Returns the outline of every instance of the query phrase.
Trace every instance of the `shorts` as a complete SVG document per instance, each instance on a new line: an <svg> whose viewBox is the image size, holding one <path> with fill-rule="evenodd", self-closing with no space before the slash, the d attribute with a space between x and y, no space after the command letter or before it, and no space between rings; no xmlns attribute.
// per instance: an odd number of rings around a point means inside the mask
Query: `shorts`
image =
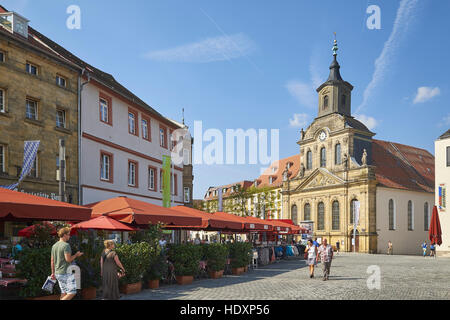
<svg viewBox="0 0 450 320"><path fill-rule="evenodd" d="M308 258L307 261L307 265L314 265L318 264L316 262L316 258L314 257L312 258Z"/></svg>
<svg viewBox="0 0 450 320"><path fill-rule="evenodd" d="M65 294L76 294L77 292L77 287L75 278L74 274L56 274L55 276L57 280L62 293Z"/></svg>

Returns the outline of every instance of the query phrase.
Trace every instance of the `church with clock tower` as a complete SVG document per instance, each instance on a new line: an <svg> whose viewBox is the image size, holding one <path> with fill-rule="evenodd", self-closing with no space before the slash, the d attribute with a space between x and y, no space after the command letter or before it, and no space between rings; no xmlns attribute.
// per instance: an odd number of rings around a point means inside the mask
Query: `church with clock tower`
<svg viewBox="0 0 450 320"><path fill-rule="evenodd" d="M329 78L317 89L318 97L318 115L304 132L302 128L300 139L297 143L300 149L300 169L296 175L287 174L282 187L283 217L291 219L296 225L306 221L312 223L314 238L325 239L334 246L339 242L341 251L355 251L369 253L385 253L388 241L393 243L395 253L413 254L419 243L425 239L432 208L434 187L434 157L426 150L391 142L372 139L376 135L363 124L351 115L351 94L354 87L342 78L337 57L337 43L335 39L333 49L333 60L329 68Z"/></svg>

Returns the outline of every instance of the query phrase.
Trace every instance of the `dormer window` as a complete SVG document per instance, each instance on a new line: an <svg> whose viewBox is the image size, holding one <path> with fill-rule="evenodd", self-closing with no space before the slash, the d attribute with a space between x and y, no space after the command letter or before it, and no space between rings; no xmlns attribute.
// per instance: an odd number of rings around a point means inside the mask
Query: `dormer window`
<svg viewBox="0 0 450 320"><path fill-rule="evenodd" d="M14 12L7 12L5 13L0 13L0 25L4 27L7 30L12 33L17 33L26 38L28 38L28 22L30 21L25 18Z"/></svg>

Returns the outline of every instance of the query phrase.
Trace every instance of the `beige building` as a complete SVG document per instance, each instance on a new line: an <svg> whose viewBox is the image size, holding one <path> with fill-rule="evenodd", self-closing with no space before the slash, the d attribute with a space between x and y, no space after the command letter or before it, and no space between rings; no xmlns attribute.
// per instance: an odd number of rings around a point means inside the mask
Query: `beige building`
<svg viewBox="0 0 450 320"><path fill-rule="evenodd" d="M428 226L423 222L430 214L430 205L433 201L434 183L434 157L425 150L390 142L373 139L374 133L351 115L351 92L354 87L340 76L340 66L336 58L337 45L335 41L334 58L327 81L318 88L318 115L308 128L302 132L298 143L300 147L300 168L297 175L293 176L286 175L283 179L283 219L291 219L296 225L308 220L313 222L314 237L321 239L326 238L333 246L339 241L341 250L371 253L386 253L387 243L391 239L396 254L420 254L420 242L426 239ZM354 218L355 212L360 214Z"/></svg>
<svg viewBox="0 0 450 320"><path fill-rule="evenodd" d="M439 215L442 232L442 245L437 247L437 255L441 255L450 256L450 211L448 197L448 189L450 185L450 130L448 130L435 141L435 167L436 171L435 192L435 205L437 206Z"/></svg>

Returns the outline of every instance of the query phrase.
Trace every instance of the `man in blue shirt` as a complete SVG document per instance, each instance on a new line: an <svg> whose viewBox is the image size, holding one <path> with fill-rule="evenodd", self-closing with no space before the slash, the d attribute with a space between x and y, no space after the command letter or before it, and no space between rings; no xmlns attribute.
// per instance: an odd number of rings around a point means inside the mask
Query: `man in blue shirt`
<svg viewBox="0 0 450 320"><path fill-rule="evenodd" d="M313 244L317 247L319 247L319 243L317 242L317 238L315 238L315 241L314 239Z"/></svg>
<svg viewBox="0 0 450 320"><path fill-rule="evenodd" d="M18 241L13 241L12 254L12 258L15 259L17 258L19 252L22 251L22 246L18 243L16 242Z"/></svg>
<svg viewBox="0 0 450 320"><path fill-rule="evenodd" d="M422 245L423 253L423 257L425 257L427 252L427 244L425 240Z"/></svg>

